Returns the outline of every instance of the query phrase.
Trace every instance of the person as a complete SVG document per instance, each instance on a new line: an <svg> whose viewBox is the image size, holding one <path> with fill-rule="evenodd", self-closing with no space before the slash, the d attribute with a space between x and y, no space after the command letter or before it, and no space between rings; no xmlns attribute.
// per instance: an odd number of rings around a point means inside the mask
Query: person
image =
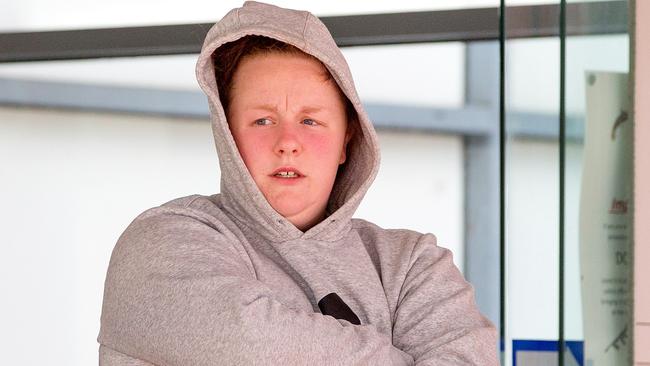
<svg viewBox="0 0 650 366"><path fill-rule="evenodd" d="M197 78L208 99L221 172L220 194L182 197L145 211L135 218L120 237L112 253L106 279L99 340L99 365L497 365L495 328L476 308L473 289L453 264L450 250L437 246L435 235L406 230L389 230L352 216L378 171L380 157L377 136L357 94L346 62L324 24L310 13L247 0L241 8L233 9L209 31L197 62Z"/></svg>

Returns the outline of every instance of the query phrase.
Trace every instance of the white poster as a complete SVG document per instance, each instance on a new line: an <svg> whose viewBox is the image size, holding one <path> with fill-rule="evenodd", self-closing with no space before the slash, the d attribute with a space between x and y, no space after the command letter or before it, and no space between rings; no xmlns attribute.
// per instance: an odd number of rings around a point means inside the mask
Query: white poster
<svg viewBox="0 0 650 366"><path fill-rule="evenodd" d="M630 98L628 90L627 74L607 72L587 72L586 77L586 113L583 168L580 203L580 256L581 284L586 366L623 366L632 365L631 350L632 339L631 288L632 209L633 197L632 185L633 149L632 121L630 115Z"/></svg>

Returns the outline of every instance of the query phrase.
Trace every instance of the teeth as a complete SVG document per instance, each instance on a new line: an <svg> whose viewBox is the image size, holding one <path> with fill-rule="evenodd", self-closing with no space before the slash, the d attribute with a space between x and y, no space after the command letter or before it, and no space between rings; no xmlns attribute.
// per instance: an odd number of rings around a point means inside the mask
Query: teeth
<svg viewBox="0 0 650 366"><path fill-rule="evenodd" d="M283 177L295 177L298 175L294 172L290 172L282 171L276 174L276 176Z"/></svg>

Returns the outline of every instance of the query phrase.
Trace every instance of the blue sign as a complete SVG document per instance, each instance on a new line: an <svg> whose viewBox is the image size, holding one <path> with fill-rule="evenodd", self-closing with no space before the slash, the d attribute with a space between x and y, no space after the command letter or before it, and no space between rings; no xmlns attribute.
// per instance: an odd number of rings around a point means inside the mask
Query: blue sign
<svg viewBox="0 0 650 366"><path fill-rule="evenodd" d="M537 365L542 364L557 365L558 353L558 341L546 340L513 340L513 366L527 366L527 364L532 364ZM570 366L574 365L579 366L584 366L583 341L565 341L566 348L565 351L565 365Z"/></svg>

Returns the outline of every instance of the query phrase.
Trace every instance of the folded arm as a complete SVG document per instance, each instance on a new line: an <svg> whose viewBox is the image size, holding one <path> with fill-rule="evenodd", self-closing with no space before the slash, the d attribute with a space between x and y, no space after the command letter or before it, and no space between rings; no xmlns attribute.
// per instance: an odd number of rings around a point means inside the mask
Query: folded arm
<svg viewBox="0 0 650 366"><path fill-rule="evenodd" d="M492 366L498 365L497 356L497 334L493 325L481 315L475 303L473 288L464 278L453 263L451 251L437 246L435 237L429 233L421 236L415 245L411 257L408 271L400 293L393 329L393 341L396 346L414 356L416 366L434 365L439 366L481 365Z"/></svg>

